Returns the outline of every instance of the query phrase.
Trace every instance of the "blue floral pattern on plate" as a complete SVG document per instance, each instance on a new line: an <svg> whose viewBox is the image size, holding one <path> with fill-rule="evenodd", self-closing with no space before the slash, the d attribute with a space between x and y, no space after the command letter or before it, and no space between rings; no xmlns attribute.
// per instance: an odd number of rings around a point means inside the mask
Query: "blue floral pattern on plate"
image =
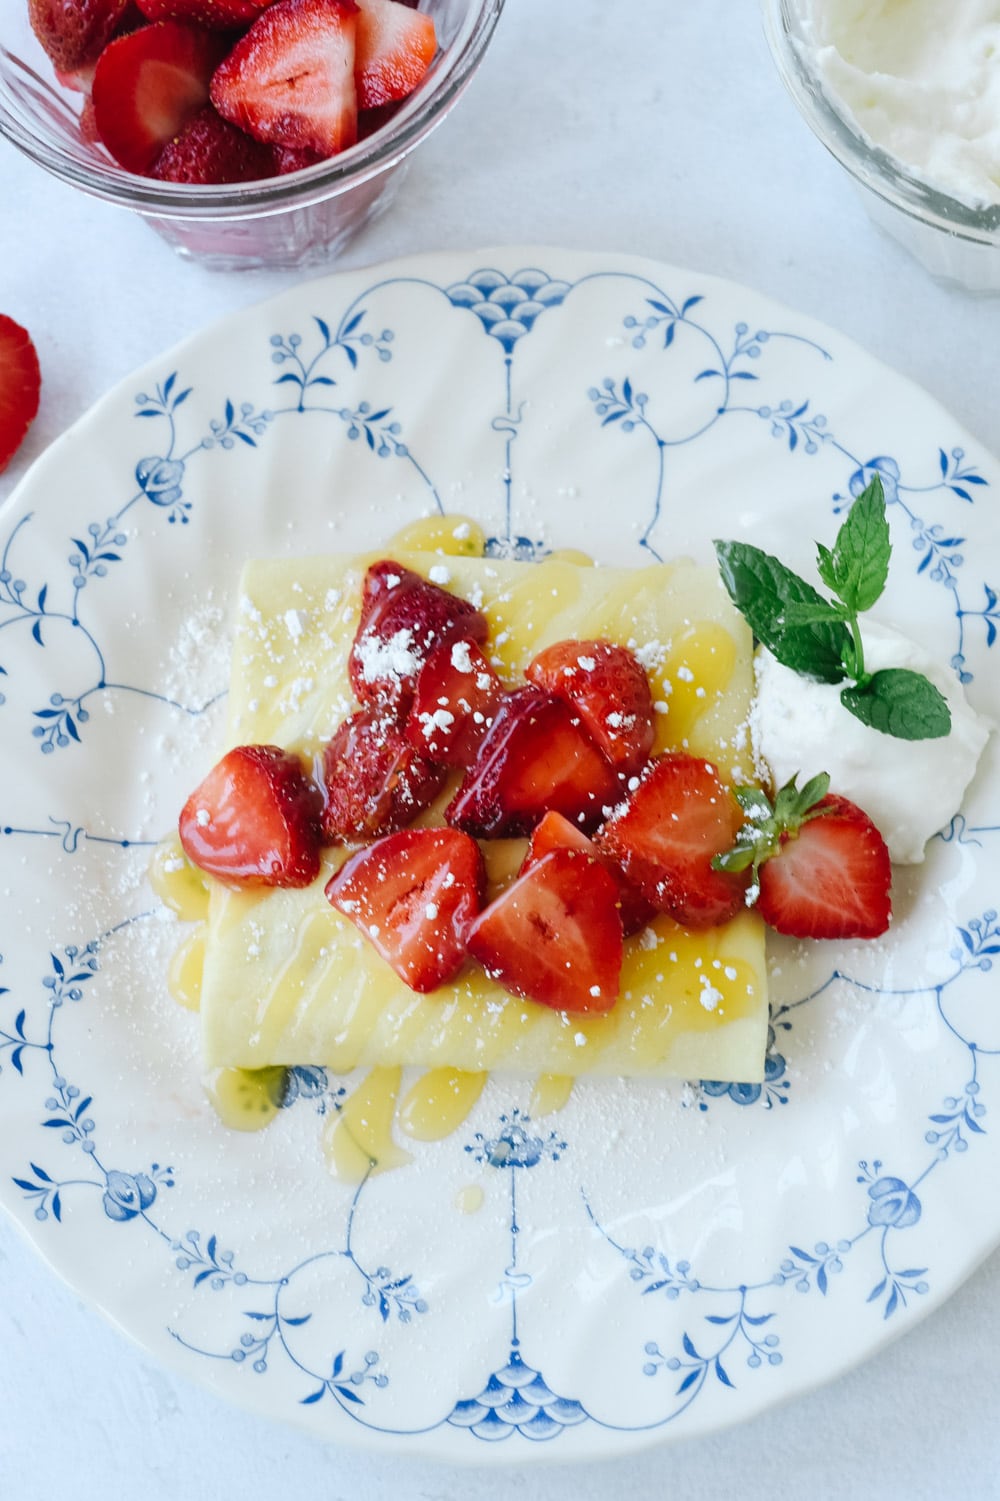
<svg viewBox="0 0 1000 1501"><path fill-rule="evenodd" d="M638 1086L631 1095L591 1080L556 1120L533 1120L523 1084L494 1081L463 1133L417 1150L446 1246L404 1170L345 1189L324 1179L313 1121L340 1108L350 1084L306 1064L288 1072L264 1146L278 1223L241 1185L260 1184L247 1140L224 1134L199 1100L192 1026L164 999L161 916L142 885L143 864L189 779L182 748L213 743L219 711L209 672L171 670L191 610L173 580L228 594L241 555L370 545L416 514L470 511L487 527L492 555L532 559L565 544L631 563L707 548L711 535L783 533L804 556L876 470L883 478L897 553L894 608L939 642L960 679L979 693L997 636L1000 561L987 519L997 468L928 400L884 374L885 427L859 420L853 385L873 378L867 359L831 333L711 279L617 258L499 252L478 264L443 256L314 283L177 353L54 449L7 508L0 526L0 702L9 811L0 829L5 874L26 867L25 895L0 965L0 1197L67 1276L108 1303L119 1276L150 1295L126 1320L140 1338L194 1372L210 1363L227 1393L327 1434L456 1455L477 1441L512 1452L555 1441L570 1456L622 1452L650 1435L692 1434L744 1417L876 1347L886 1331L942 1296L1000 1229L962 1175L967 1152L993 1162L989 1117L1000 1039L983 978L1000 949L996 902L999 810L984 787L932 844L926 870L898 878L899 931L886 953L775 950L772 1022L764 1082ZM170 744L174 779L162 796L141 793L146 735ZM977 1204L976 1234L945 1234L956 1204ZM455 1209L471 1178L485 1205L476 1215ZM841 1134L828 1140L820 1105L842 1113ZM735 1206L751 1228L739 1245L730 1232ZM99 473L70 479L100 449ZM127 611L143 649L128 651ZM148 1088L156 1106L132 1122ZM139 993L157 1020L145 1027Z"/></svg>

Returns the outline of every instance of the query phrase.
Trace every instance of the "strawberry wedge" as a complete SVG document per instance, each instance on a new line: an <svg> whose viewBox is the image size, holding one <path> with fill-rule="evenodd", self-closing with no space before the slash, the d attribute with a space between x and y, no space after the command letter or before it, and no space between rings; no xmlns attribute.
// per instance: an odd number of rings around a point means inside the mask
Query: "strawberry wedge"
<svg viewBox="0 0 1000 1501"><path fill-rule="evenodd" d="M6 315L0 314L0 473L4 470L23 440L40 404L41 376L39 361L34 345L27 330Z"/></svg>
<svg viewBox="0 0 1000 1501"><path fill-rule="evenodd" d="M403 99L415 90L428 70L437 50L436 32L432 18L395 0L358 0L356 76L359 108L369 109Z"/></svg>
<svg viewBox="0 0 1000 1501"><path fill-rule="evenodd" d="M167 21L152 24L110 43L101 54L94 75L92 96L96 129L104 145L121 167L138 174L148 174L162 150L208 102L210 80L226 46L221 37L193 26Z"/></svg>
<svg viewBox="0 0 1000 1501"><path fill-rule="evenodd" d="M618 996L623 947L615 883L604 868L581 851L563 848L554 850L526 870L473 923L467 939L469 953L483 965L488 975L514 994L565 1012L600 1013L610 1010Z"/></svg>
<svg viewBox="0 0 1000 1501"><path fill-rule="evenodd" d="M505 692L501 681L473 641L444 642L434 649L422 668L405 730L412 743L430 759L441 765L466 768L474 761L480 744L492 722Z"/></svg>
<svg viewBox="0 0 1000 1501"><path fill-rule="evenodd" d="M370 709L357 712L341 725L326 746L324 756L325 803L322 820L324 839L330 844L368 841L405 827L426 809L444 786L445 770L431 763L414 748L396 722Z"/></svg>
<svg viewBox="0 0 1000 1501"><path fill-rule="evenodd" d="M212 103L222 116L260 141L331 156L353 145L357 138L357 96L354 73L357 8L353 0L278 0L260 15L215 73L211 88Z"/></svg>
<svg viewBox="0 0 1000 1501"><path fill-rule="evenodd" d="M545 814L532 833L528 849L521 867L522 874L555 849L574 849L585 853L605 866L616 885L619 913L625 938L631 936L646 926L657 911L640 891L629 882L617 865L604 857L590 838L558 812L550 811Z"/></svg>
<svg viewBox="0 0 1000 1501"><path fill-rule="evenodd" d="M210 29L225 30L236 30L249 26L269 4L271 0L136 0L139 9L146 18L155 21L168 19L193 22Z"/></svg>
<svg viewBox="0 0 1000 1501"><path fill-rule="evenodd" d="M411 989L426 993L452 980L466 959L465 934L482 907L485 890L485 866L478 845L470 837L447 828L406 830L387 837L352 856L328 882L325 893L332 906L350 919Z"/></svg>
<svg viewBox="0 0 1000 1501"><path fill-rule="evenodd" d="M130 9L129 0L64 0L28 0L28 18L36 37L57 69L64 73L74 73L96 61L104 47L115 35Z"/></svg>
<svg viewBox="0 0 1000 1501"><path fill-rule="evenodd" d="M526 668L528 681L568 703L579 715L588 733L623 777L628 778L642 770L652 750L654 738L654 710L647 674L629 650L604 640L561 641L541 651Z"/></svg>

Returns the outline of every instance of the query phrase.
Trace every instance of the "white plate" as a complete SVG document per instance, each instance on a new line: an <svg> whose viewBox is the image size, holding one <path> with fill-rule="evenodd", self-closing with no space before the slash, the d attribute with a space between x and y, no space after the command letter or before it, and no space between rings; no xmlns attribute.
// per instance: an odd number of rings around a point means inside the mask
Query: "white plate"
<svg viewBox="0 0 1000 1501"><path fill-rule="evenodd" d="M765 1087L583 1083L560 1115L529 1120L530 1082L492 1081L469 1123L445 1143L413 1147L414 1164L349 1191L328 1179L318 1150L319 1114L336 1108L341 1081L303 1070L279 1119L260 1137L227 1133L201 1095L196 1020L167 999L163 972L177 938L144 884L148 852L215 755L232 591L243 557L371 547L426 510L460 510L481 518L502 552L575 545L616 564L687 552L707 560L713 535L752 536L804 570L874 466L883 472L896 548L893 583L879 611L956 663L978 708L996 715L997 527L989 518L1000 470L933 401L834 334L735 285L625 257L510 249L424 258L312 282L195 338L106 398L38 463L5 509L0 530L4 945L0 1001L0 1200L59 1272L159 1357L235 1400L338 1441L463 1459L603 1456L733 1423L838 1373L930 1310L1000 1239L998 1136L985 1130L1000 1079L1000 1016L987 972L1000 946L999 811L985 764L966 806L916 870L896 873L894 935L885 945L774 950L774 1043Z"/></svg>

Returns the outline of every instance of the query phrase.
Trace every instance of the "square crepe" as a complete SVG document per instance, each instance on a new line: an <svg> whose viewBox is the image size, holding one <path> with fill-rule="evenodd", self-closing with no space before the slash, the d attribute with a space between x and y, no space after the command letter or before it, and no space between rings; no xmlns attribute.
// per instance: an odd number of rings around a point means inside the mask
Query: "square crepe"
<svg viewBox="0 0 1000 1501"><path fill-rule="evenodd" d="M322 1065L341 1073L361 1065L415 1065L508 1073L625 1076L651 1075L754 1081L762 1079L768 1015L763 925L751 911L716 929L689 933L664 915L626 943L620 997L612 1011L600 1016L571 1016L509 995L473 965L431 995L411 992L349 922L326 903L324 885L348 852L326 850L321 876L307 889L231 891L213 882L202 993L203 1045L207 1066ZM710 760L733 782L752 776L748 721L752 690L751 637L713 572L686 562L631 570L583 566L554 558L531 564L392 551L392 559L472 601L490 620L488 651L504 681L516 684L536 651L558 640L605 638L631 647L647 669L658 709L656 751L678 746ZM248 563L243 573L232 667L227 744L273 743L316 758L339 723L356 708L348 677L348 657L358 623L361 583L376 554ZM504 840L483 844L491 878L516 871L525 842ZM419 823L442 823L453 785Z"/></svg>

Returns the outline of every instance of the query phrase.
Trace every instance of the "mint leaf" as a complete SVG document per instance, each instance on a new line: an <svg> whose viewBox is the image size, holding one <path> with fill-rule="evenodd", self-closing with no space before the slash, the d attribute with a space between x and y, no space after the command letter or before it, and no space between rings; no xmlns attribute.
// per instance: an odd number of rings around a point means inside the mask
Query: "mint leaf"
<svg viewBox="0 0 1000 1501"><path fill-rule="evenodd" d="M832 551L818 545L817 568L823 581L839 596L850 613L857 614L868 610L878 600L886 586L891 549L890 533L886 518L884 493L881 478L876 474L863 492L854 502L838 534Z"/></svg>
<svg viewBox="0 0 1000 1501"><path fill-rule="evenodd" d="M818 619L799 624L790 622L786 613L791 607L807 606L814 611L826 612L830 605L808 584L771 555L751 545L734 541L714 542L722 580L736 608L742 612L754 635L781 664L807 677L830 683L842 682L846 675L843 663L844 650L850 647L851 636L843 623Z"/></svg>
<svg viewBox="0 0 1000 1501"><path fill-rule="evenodd" d="M882 733L906 740L941 738L950 733L951 717L947 702L937 688L921 674L905 669L884 669L873 674L864 688L848 687L843 689L840 696L844 706L864 724Z"/></svg>
<svg viewBox="0 0 1000 1501"><path fill-rule="evenodd" d="M845 611L842 606L833 603L827 604L821 601L817 606L807 603L790 603L785 607L785 627L797 627L819 623L845 622Z"/></svg>

